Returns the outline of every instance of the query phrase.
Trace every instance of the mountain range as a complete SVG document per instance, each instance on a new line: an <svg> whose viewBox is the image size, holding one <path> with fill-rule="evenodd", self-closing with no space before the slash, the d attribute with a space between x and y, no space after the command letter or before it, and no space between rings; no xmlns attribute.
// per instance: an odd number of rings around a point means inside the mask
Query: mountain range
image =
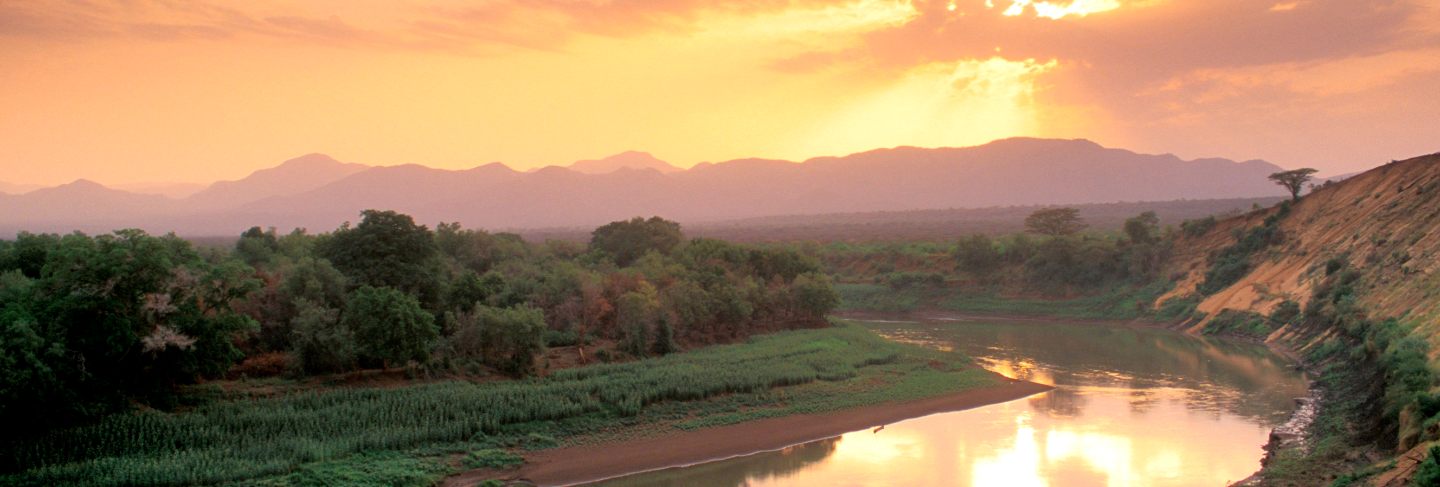
<svg viewBox="0 0 1440 487"><path fill-rule="evenodd" d="M1031 205L1048 205L1276 196L1284 193L1265 177L1282 169L1268 162L1219 159L1184 160L1172 155L1150 155L1104 147L1086 140L1014 138L966 148L894 148L797 162L767 159L740 159L680 169L643 152L626 152L611 157L521 172L495 162L463 170L436 169L419 165L377 166L341 162L321 154L304 155L236 181L221 181L182 199L121 191L84 180L16 195L0 194L0 236L20 231L103 232L121 227L198 236L237 234L251 225L329 230L370 208L391 209L411 214L422 222L458 221L468 227L507 229L592 226L638 215L659 215L689 224L767 216Z"/></svg>

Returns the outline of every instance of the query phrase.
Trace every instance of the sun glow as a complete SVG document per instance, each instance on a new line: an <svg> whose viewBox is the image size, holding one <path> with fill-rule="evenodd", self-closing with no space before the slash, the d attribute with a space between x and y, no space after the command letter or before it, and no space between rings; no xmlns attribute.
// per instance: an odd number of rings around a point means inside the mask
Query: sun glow
<svg viewBox="0 0 1440 487"><path fill-rule="evenodd" d="M1024 14L1027 9L1033 9L1036 16L1045 18L1058 19L1073 15L1082 17L1090 14L1113 10L1120 7L1119 0L1073 0L1066 4L1058 2L1026 0L1012 0L1011 5L1004 10L1003 15L1008 16L1018 16ZM993 7L993 2L987 0L987 6Z"/></svg>

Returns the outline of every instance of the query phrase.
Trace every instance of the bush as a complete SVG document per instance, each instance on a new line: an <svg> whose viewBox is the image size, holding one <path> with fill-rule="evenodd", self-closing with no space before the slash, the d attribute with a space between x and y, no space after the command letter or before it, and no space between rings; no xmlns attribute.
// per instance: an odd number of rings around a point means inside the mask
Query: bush
<svg viewBox="0 0 1440 487"><path fill-rule="evenodd" d="M905 289L915 287L940 288L944 286L945 279L945 275L935 272L903 272L888 274L885 278L885 282L891 289Z"/></svg>
<svg viewBox="0 0 1440 487"><path fill-rule="evenodd" d="M1186 321L1193 318L1201 298L1195 296L1187 296L1183 297L1177 297L1168 299L1161 303L1157 315L1157 319L1164 322L1179 322Z"/></svg>
<svg viewBox="0 0 1440 487"><path fill-rule="evenodd" d="M1182 232L1187 236L1192 238L1202 236L1208 233L1217 225L1217 219L1213 216L1208 216L1204 218L1192 220L1187 220L1181 223Z"/></svg>
<svg viewBox="0 0 1440 487"><path fill-rule="evenodd" d="M1301 309L1298 303L1288 299L1277 305L1271 313L1269 317L1270 321L1279 326L1283 326L1294 322L1301 314Z"/></svg>
<svg viewBox="0 0 1440 487"><path fill-rule="evenodd" d="M461 463L466 467L473 468L506 469L520 465L524 463L523 458L516 454L505 450L497 449L484 449L478 451L472 452L465 456Z"/></svg>

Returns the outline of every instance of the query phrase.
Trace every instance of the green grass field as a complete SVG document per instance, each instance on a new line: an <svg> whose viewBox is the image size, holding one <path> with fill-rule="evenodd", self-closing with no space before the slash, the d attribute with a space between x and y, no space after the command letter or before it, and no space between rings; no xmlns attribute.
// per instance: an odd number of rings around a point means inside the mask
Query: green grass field
<svg viewBox="0 0 1440 487"><path fill-rule="evenodd" d="M858 325L843 323L831 328L785 332L751 338L747 343L712 347L643 361L568 369L541 379L480 384L454 381L389 388L343 388L286 393L268 398L233 397L214 400L184 413L142 412L112 416L92 425L52 432L43 438L11 439L0 450L12 473L0 477L0 485L179 485L225 483L262 485L428 485L477 458L497 458L496 449L515 452L735 423L752 419L825 411L933 396L991 384L995 376L971 366L968 357L889 342Z"/></svg>
<svg viewBox="0 0 1440 487"><path fill-rule="evenodd" d="M1099 294L1075 298L1053 299L1002 297L993 293L959 288L936 288L918 287L896 290L884 285L846 283L835 286L841 297L840 311L906 312L927 309L1001 315L1042 316L1079 319L1110 320L1129 320L1155 315L1149 305L1168 288L1163 284L1154 284L1142 287L1118 287Z"/></svg>

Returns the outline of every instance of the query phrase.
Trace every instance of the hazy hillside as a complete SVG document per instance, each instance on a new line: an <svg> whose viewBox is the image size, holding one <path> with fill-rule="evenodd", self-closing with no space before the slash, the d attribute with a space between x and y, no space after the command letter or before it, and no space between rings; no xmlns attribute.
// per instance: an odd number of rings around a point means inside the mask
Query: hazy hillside
<svg viewBox="0 0 1440 487"><path fill-rule="evenodd" d="M242 180L218 182L186 199L191 207L201 209L213 209L232 208L271 197L291 195L312 190L370 168L361 164L344 163L322 154L310 154L288 160L276 167L257 171Z"/></svg>
<svg viewBox="0 0 1440 487"><path fill-rule="evenodd" d="M604 174L614 172L623 169L651 169L664 173L680 172L682 169L656 158L649 153L636 151L628 151L608 157L596 160L586 160L578 161L568 166L569 170L587 174Z"/></svg>
<svg viewBox="0 0 1440 487"><path fill-rule="evenodd" d="M852 242L934 240L950 240L958 236L974 234L1002 235L1024 232L1024 218L1042 207L1033 205L982 208L770 216L692 224L685 227L686 235L745 242L844 241ZM1075 205L1091 230L1119 231L1125 220L1145 211L1155 211L1163 226L1178 226L1182 221L1216 215L1235 215L1252 209L1256 205L1271 207L1283 197L1109 203ZM587 241L593 229L583 227L522 230L520 234L531 241L558 240Z"/></svg>
<svg viewBox="0 0 1440 487"><path fill-rule="evenodd" d="M11 183L0 181L0 194L16 195L41 188L41 186L35 185Z"/></svg>
<svg viewBox="0 0 1440 487"><path fill-rule="evenodd" d="M121 228L138 224L162 222L165 216L180 211L174 205L174 201L161 196L137 194L108 188L92 181L82 179L64 185L34 190L22 195L0 198L1 227L11 227L5 233L33 228L42 231L66 231L73 228L90 229L100 225Z"/></svg>
<svg viewBox="0 0 1440 487"><path fill-rule="evenodd" d="M526 173L493 163L466 170L444 170L415 165L376 167L342 163L315 153L236 181L218 183L186 199L146 211L152 200L121 205L126 211L95 212L82 194L79 201L53 202L25 194L8 203L35 212L28 218L0 217L0 230L97 231L120 227L139 227L158 232L174 231L189 235L230 235L254 224L281 227L332 228L369 208L392 209L412 214L421 222L458 221L473 228L532 228L590 226L638 215L661 215L690 224L778 215L799 215L1011 206L1265 197L1282 193L1265 176L1281 169L1263 161L1236 162L1220 159L1183 160L1171 155L1144 155L1079 140L1009 139L975 147L928 149L905 147L796 162L755 159L700 164L690 170L663 172L668 165L644 153L631 152L600 160L577 162L574 168L550 167Z"/></svg>

